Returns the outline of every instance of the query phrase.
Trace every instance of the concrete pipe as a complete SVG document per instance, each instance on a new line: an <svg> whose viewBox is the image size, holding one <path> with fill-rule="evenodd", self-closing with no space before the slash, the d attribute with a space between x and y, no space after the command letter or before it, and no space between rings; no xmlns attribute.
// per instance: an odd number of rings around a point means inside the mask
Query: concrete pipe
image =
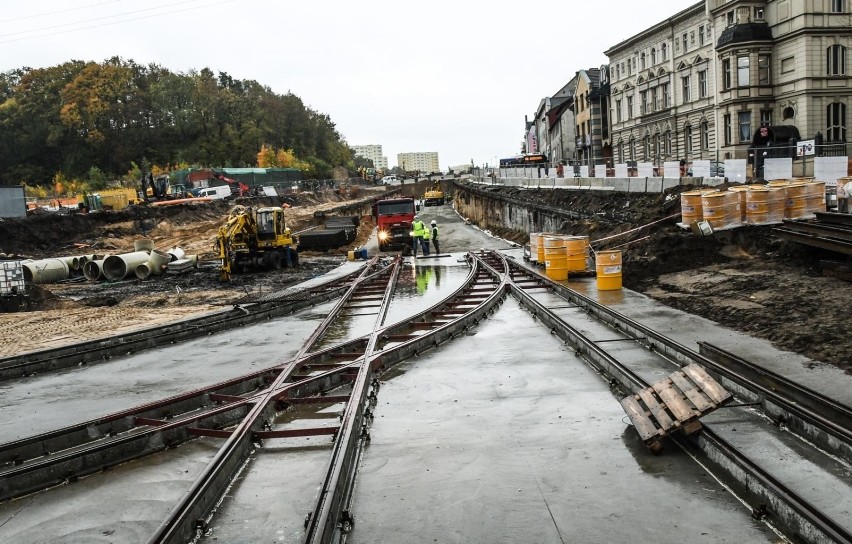
<svg viewBox="0 0 852 544"><path fill-rule="evenodd" d="M134 248L135 252L146 251L150 251L154 249L154 244L152 240L148 239L139 239L134 242Z"/></svg>
<svg viewBox="0 0 852 544"><path fill-rule="evenodd" d="M137 278L141 280L148 278L151 274L151 269L148 262L137 265L135 269L135 273Z"/></svg>
<svg viewBox="0 0 852 544"><path fill-rule="evenodd" d="M87 261L83 267L83 273L85 278L90 281L96 281L103 278L103 269L104 258L99 260L91 260Z"/></svg>
<svg viewBox="0 0 852 544"><path fill-rule="evenodd" d="M150 254L147 264L149 269L149 274L158 275L162 274L168 263L171 259L170 255L159 250L153 249ZM137 274L138 276L138 269Z"/></svg>
<svg viewBox="0 0 852 544"><path fill-rule="evenodd" d="M179 260L185 258L185 254L184 250L178 247L172 247L167 253L170 257L170 261L174 261Z"/></svg>
<svg viewBox="0 0 852 544"><path fill-rule="evenodd" d="M186 254L184 258L192 262L194 268L198 268L198 255L196 254Z"/></svg>
<svg viewBox="0 0 852 544"><path fill-rule="evenodd" d="M78 257L74 256L69 257L59 257L56 259L64 262L70 270L75 271L80 269L81 265Z"/></svg>
<svg viewBox="0 0 852 544"><path fill-rule="evenodd" d="M25 281L35 284L52 283L68 279L69 275L69 267L67 263L60 259L48 259L22 263L24 277Z"/></svg>
<svg viewBox="0 0 852 544"><path fill-rule="evenodd" d="M114 281L123 279L129 275L134 273L137 266L148 262L149 256L148 251L140 251L136 252L110 256L105 259L102 268L103 273L106 279Z"/></svg>

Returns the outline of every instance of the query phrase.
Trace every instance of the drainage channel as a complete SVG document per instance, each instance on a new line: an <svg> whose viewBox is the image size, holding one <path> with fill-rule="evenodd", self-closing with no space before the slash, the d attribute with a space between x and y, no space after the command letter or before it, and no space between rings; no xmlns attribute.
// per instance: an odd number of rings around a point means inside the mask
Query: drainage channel
<svg viewBox="0 0 852 544"><path fill-rule="evenodd" d="M0 382L7 381L79 366L103 363L115 358L165 345L196 339L200 336L248 325L291 314L298 311L341 296L368 263L363 263L355 271L303 289L294 289L283 296L263 302L251 302L228 309L131 332L0 359Z"/></svg>
<svg viewBox="0 0 852 544"><path fill-rule="evenodd" d="M778 418L754 412L752 405L718 411L702 419L703 428L691 436L671 435L676 444L714 468L714 476L728 483L753 511L754 519L765 519L795 541L820 542L852 542L847 512L852 495L848 464L836 458L848 450L849 443L842 441L849 429L836 429L825 445L832 446L827 452L777 426ZM574 348L575 352L608 378L612 387L630 393L649 387L649 380L656 381L676 367L697 363L726 384L731 383L774 406L776 412L782 407L784 422L794 418L808 418L801 426L818 429L808 434L808 438L831 431L825 420L827 415L835 414L837 407L833 405L830 412L818 399L793 396L786 401L780 395L770 398L765 395L768 388L726 367L723 373L719 364L551 280L510 261L511 290L513 295L544 325ZM800 403L816 412L825 408L820 417L812 417L796 406ZM715 349L716 357L721 358L720 349ZM785 461L775 462L780 455ZM843 426L834 420L834 427ZM838 501L830 497L845 497ZM564 305L566 299L573 307Z"/></svg>

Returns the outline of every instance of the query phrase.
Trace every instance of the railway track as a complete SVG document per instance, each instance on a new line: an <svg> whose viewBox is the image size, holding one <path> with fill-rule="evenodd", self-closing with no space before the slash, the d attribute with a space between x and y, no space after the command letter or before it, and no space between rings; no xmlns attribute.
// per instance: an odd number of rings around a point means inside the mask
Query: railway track
<svg viewBox="0 0 852 544"><path fill-rule="evenodd" d="M248 467L254 455L281 455L265 446L294 437L331 436L327 462L314 506L306 518L304 543L336 542L352 528L351 500L359 458L368 440L382 371L458 336L485 318L510 294L536 319L570 347L606 379L618 397L648 387L651 380L688 364L699 364L736 395L740 405L724 411L728 419L786 434L795 433L799 444L816 455L844 459L848 470L852 418L849 409L759 369L722 348L702 343L700 354L496 252L469 253L470 273L461 286L447 298L422 312L390 325L384 324L402 263L379 269L367 268L360 272L325 319L291 359L262 370L145 405L0 446L0 500L6 500L78 478L192 440L221 440L219 451L150 538L150 542L189 542L208 531L215 508L237 475ZM805 494L727 439L725 427L708 416L699 431L689 436L672 435L669 442L689 453L752 508L754 517L767 521L795 542L852 542L847 522L811 502ZM361 337L322 349L315 348L338 317L351 308L370 308L375 314L372 330ZM312 412L300 413L305 405L339 410L339 420L314 424ZM594 327L609 331L607 338L593 338L586 332ZM848 476L838 478L843 486L851 486ZM278 415L293 413L284 423Z"/></svg>

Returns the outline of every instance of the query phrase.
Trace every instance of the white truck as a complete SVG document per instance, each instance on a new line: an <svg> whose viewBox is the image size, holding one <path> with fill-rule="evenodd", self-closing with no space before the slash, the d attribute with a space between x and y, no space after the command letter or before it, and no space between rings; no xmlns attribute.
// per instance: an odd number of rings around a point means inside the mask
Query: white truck
<svg viewBox="0 0 852 544"><path fill-rule="evenodd" d="M231 188L228 186L216 186L214 187L209 187L201 189L198 194L198 197L207 197L213 199L224 199L232 197Z"/></svg>

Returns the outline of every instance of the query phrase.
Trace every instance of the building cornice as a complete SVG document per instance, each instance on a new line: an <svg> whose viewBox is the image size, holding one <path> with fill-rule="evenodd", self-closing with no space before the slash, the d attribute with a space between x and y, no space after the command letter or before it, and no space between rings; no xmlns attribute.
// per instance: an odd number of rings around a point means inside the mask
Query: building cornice
<svg viewBox="0 0 852 544"><path fill-rule="evenodd" d="M705 11L705 3L703 0L685 9L647 29L613 46L604 52L607 57L611 57L616 53L622 50L631 48L635 43L640 42L648 36L684 20L694 16L699 13L703 14Z"/></svg>

